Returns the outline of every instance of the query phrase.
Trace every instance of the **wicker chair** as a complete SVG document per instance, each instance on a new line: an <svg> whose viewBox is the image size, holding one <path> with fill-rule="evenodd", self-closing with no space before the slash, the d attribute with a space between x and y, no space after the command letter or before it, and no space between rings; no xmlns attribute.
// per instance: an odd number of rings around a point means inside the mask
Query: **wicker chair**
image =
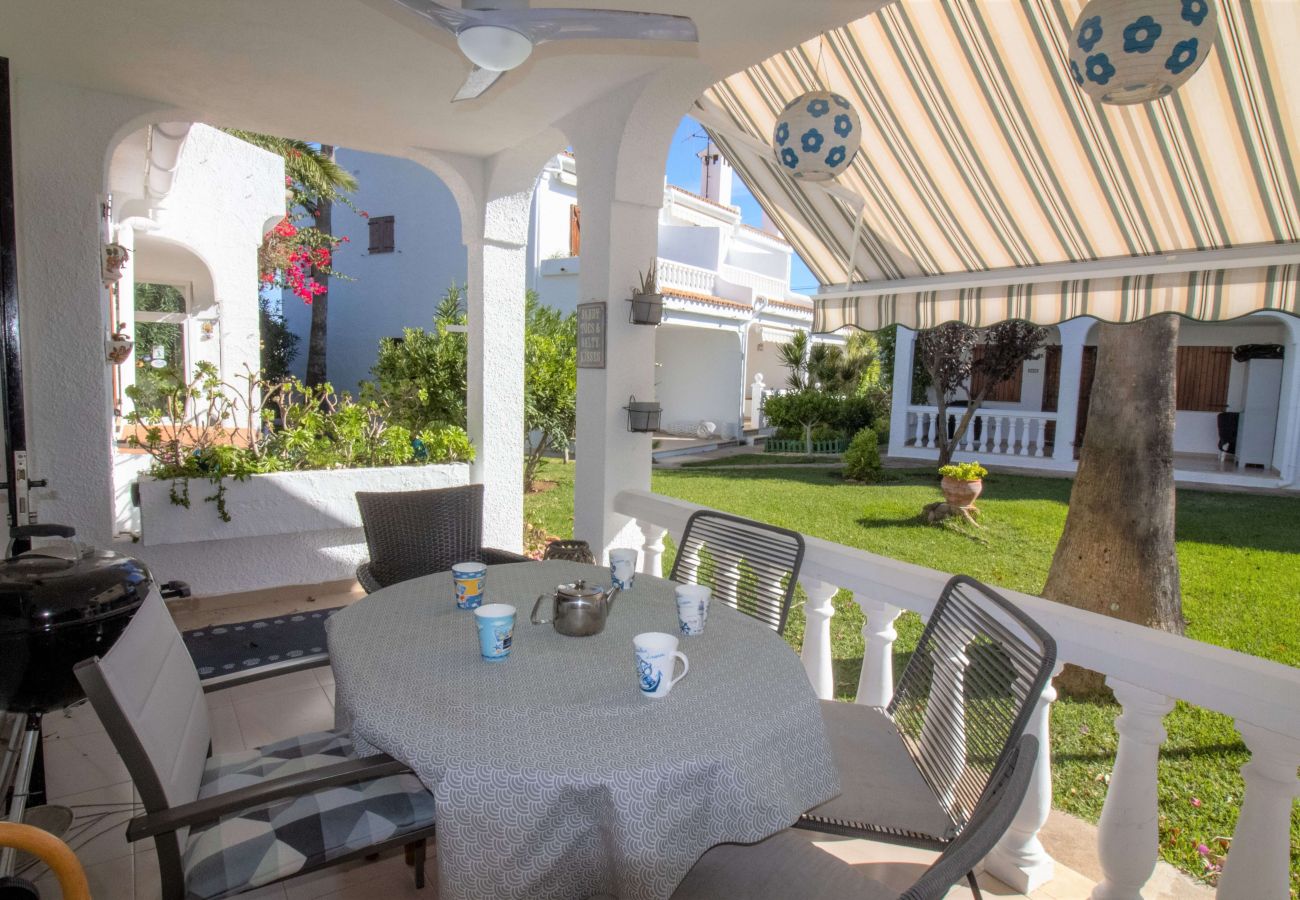
<svg viewBox="0 0 1300 900"><path fill-rule="evenodd" d="M1027 791L1038 752L1037 738L1027 734L1009 751L977 805L968 824L959 837L947 844L938 858L902 893L868 877L869 866L851 865L816 844L823 836L789 829L753 845L722 844L703 855L672 895L671 900L708 900L719 897L742 897L752 900L940 900L989 853L1011 825Z"/></svg>
<svg viewBox="0 0 1300 900"><path fill-rule="evenodd" d="M563 560L594 565L594 556L587 541L579 540L555 540L548 543L543 554L543 560Z"/></svg>
<svg viewBox="0 0 1300 900"><path fill-rule="evenodd" d="M357 568L356 577L368 593L399 582L446 570L458 562L476 561L491 564L530 561L526 556L482 546L483 484L473 484L453 488L384 493L357 492L356 496L371 558Z"/></svg>
<svg viewBox="0 0 1300 900"><path fill-rule="evenodd" d="M763 622L780 634L784 631L804 552L803 536L796 532L718 512L698 509L688 520L670 575L671 580L710 586L715 598Z"/></svg>
<svg viewBox="0 0 1300 900"><path fill-rule="evenodd" d="M993 778L1019 744L1056 662L1056 645L1051 636L1023 612L989 588L966 576L954 576L946 585L888 706L883 709L833 701L822 701L822 711L843 788L841 795L807 812L796 827L940 850L952 844L971 824ZM970 880L976 899L980 894L971 874Z"/></svg>

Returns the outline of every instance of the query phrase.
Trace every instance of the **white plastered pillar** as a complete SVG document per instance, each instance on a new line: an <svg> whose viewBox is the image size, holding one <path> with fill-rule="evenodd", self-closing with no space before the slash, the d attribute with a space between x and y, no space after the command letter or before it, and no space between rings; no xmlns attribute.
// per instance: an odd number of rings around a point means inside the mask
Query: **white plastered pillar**
<svg viewBox="0 0 1300 900"><path fill-rule="evenodd" d="M898 455L903 451L908 435L908 408L911 403L916 331L898 325L896 332L893 375L893 388L891 396L891 413L888 449L889 455Z"/></svg>
<svg viewBox="0 0 1300 900"><path fill-rule="evenodd" d="M1077 421L1084 343L1095 320L1086 317L1063 322L1057 325L1061 344L1061 355L1057 402L1056 425L1052 458L1058 461L1072 462L1077 429Z"/></svg>

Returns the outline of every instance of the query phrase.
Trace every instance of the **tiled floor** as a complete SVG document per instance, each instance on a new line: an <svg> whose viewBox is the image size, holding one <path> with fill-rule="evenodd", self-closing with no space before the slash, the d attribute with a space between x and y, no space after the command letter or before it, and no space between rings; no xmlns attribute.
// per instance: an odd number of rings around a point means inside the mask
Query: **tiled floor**
<svg viewBox="0 0 1300 900"><path fill-rule="evenodd" d="M94 900L157 900L161 897L156 856L150 840L132 846L124 840L125 822L140 810L130 779L93 712L84 704L68 712L46 716L45 751L49 802L71 805L78 815L67 838L84 863ZM208 695L214 753L247 749L296 734L333 728L333 675L328 667L281 676ZM436 854L429 854L429 886L418 893L400 851L373 862L359 862L298 878L245 895L256 900L383 900L394 898L437 899ZM345 586L333 585L280 593L269 603L252 595L201 602L190 601L175 611L183 628L250 619L281 612L340 605L361 595ZM856 864L870 866L871 876L904 890L934 855L865 841L828 839L823 848ZM1029 900L1082 900L1090 895L1094 881L1058 863L1056 879L1031 894ZM1202 896L1201 891L1163 864L1144 895L1151 900L1174 900ZM36 878L44 900L62 897L54 879L35 867L24 874ZM981 875L985 897L1022 897L993 879ZM966 887L955 887L948 900L971 896Z"/></svg>

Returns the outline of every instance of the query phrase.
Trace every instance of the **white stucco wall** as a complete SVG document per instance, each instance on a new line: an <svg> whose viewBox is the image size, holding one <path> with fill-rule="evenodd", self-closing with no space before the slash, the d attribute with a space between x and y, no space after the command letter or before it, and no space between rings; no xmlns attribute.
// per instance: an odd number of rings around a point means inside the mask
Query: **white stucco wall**
<svg viewBox="0 0 1300 900"><path fill-rule="evenodd" d="M360 381L369 379L381 338L400 336L405 327L429 328L438 302L453 281L463 286L468 276L459 210L450 191L432 171L410 160L340 148L336 160L356 176L360 189L352 197L355 207L374 216L394 216L395 251L370 255L368 221L339 203L333 210L333 232L350 240L336 252L334 268L351 279L333 278L329 282L327 374L335 389L355 392ZM283 292L283 309L288 325L301 339L294 367L298 375L304 375L312 308L288 291Z"/></svg>
<svg viewBox="0 0 1300 900"><path fill-rule="evenodd" d="M663 424L692 424L702 420L714 421L721 433L734 426L740 415L742 392L740 342L735 330L708 329L685 326L659 326L656 336L656 360L659 365L656 374L656 390L663 412Z"/></svg>

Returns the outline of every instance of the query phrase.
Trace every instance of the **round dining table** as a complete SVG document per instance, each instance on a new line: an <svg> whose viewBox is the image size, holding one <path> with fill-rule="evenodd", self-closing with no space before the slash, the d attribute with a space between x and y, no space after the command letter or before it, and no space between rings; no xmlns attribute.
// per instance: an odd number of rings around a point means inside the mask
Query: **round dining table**
<svg viewBox="0 0 1300 900"><path fill-rule="evenodd" d="M441 900L572 900L603 895L636 900L666 900L700 855L719 842L755 842L792 824L802 812L837 795L839 785L815 695L795 652L763 623L714 601L703 634L681 638L679 648L689 659L689 672L660 700L641 695L632 638L649 630L679 634L672 582L644 574L616 598L602 633L585 637L564 637L549 624L530 624L530 611L540 593L548 616L555 587L578 580L608 585L609 570L564 560L490 566L484 603L508 603L518 610L510 655L502 662L481 658L473 612L456 607L450 573L440 573L384 588L332 616L327 623L339 726L349 730L360 754L384 752L410 766L436 798Z"/></svg>

